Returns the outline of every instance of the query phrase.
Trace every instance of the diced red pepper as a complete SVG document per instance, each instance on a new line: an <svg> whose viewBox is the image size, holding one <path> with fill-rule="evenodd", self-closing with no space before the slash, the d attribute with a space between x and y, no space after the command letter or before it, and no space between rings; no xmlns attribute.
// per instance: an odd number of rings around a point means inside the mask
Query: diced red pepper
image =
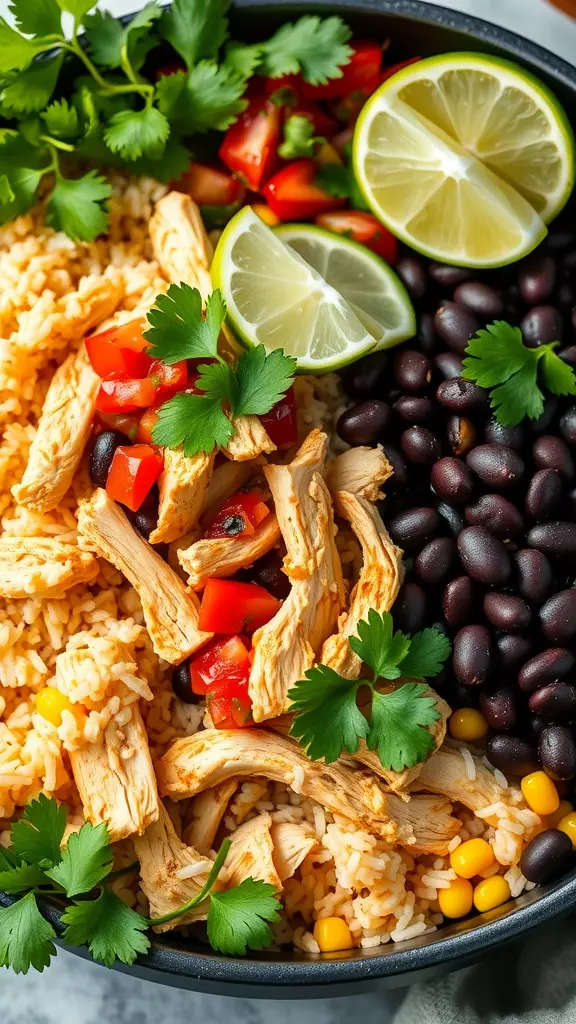
<svg viewBox="0 0 576 1024"><path fill-rule="evenodd" d="M95 419L97 426L103 429L109 429L116 430L124 434L132 441L136 438L139 425L139 420L136 415L119 413L115 414L97 411Z"/></svg>
<svg viewBox="0 0 576 1024"><path fill-rule="evenodd" d="M198 628L202 631L218 633L237 634L244 632L251 633L270 620L281 607L281 603L263 587L250 583L210 578L207 582L203 595L199 615Z"/></svg>
<svg viewBox="0 0 576 1024"><path fill-rule="evenodd" d="M247 680L250 672L250 662L249 653L240 636L232 636L213 641L190 661L190 674L192 691L199 695L205 695L209 690L213 691L221 684L228 681L236 681L241 682Z"/></svg>
<svg viewBox="0 0 576 1024"><path fill-rule="evenodd" d="M248 689L248 679L244 681L228 681L222 684L215 690L207 692L207 705L215 728L222 729L232 729L245 727L252 724L252 704Z"/></svg>
<svg viewBox="0 0 576 1024"><path fill-rule="evenodd" d="M166 401L177 393L186 389L188 381L188 369L186 359L170 365L158 359L152 361L148 374L149 378L153 381L156 391L155 403L160 404Z"/></svg>
<svg viewBox="0 0 576 1024"><path fill-rule="evenodd" d="M278 449L289 447L298 442L297 418L294 391L291 387L280 401L267 413L258 417L269 436Z"/></svg>
<svg viewBox="0 0 576 1024"><path fill-rule="evenodd" d="M198 205L219 206L228 206L236 203L241 204L244 200L246 190L239 180L224 170L219 168L198 163L192 161L188 170L176 185L177 190L184 192L192 198Z"/></svg>
<svg viewBox="0 0 576 1024"><path fill-rule="evenodd" d="M313 218L319 214L338 209L345 205L348 200L334 197L323 190L315 183L318 168L313 160L303 159L290 163L270 179L262 191L270 208L283 221L303 220Z"/></svg>
<svg viewBox="0 0 576 1024"><path fill-rule="evenodd" d="M238 176L241 182L254 191L258 191L273 171L277 158L277 149L280 139L282 115L280 109L272 101L263 97L253 99L237 121L228 129L219 150L219 155L224 164Z"/></svg>
<svg viewBox="0 0 576 1024"><path fill-rule="evenodd" d="M303 81L301 87L301 93L305 98L314 99L329 99L342 97L357 91L362 91L369 95L380 85L380 75L383 52L381 46L374 42L360 41L352 44L353 54L348 64L342 67L342 77L331 79L323 85L312 85Z"/></svg>
<svg viewBox="0 0 576 1024"><path fill-rule="evenodd" d="M96 402L96 410L105 413L128 412L141 408L146 408L154 403L156 395L156 387L152 378L116 380L102 380Z"/></svg>
<svg viewBox="0 0 576 1024"><path fill-rule="evenodd" d="M258 525L268 516L270 511L267 505L263 502L261 492L258 488L246 492L240 491L228 498L209 525L204 534L205 538L238 537L253 535Z"/></svg>
<svg viewBox="0 0 576 1024"><path fill-rule="evenodd" d="M420 61L422 58L418 56L385 68L384 68L379 79L381 83L385 81L401 70L405 67Z"/></svg>
<svg viewBox="0 0 576 1024"><path fill-rule="evenodd" d="M124 505L134 512L138 511L163 469L163 460L161 455L151 446L140 444L127 447L122 445L116 449L111 464L106 484L106 490L110 497Z"/></svg>
<svg viewBox="0 0 576 1024"><path fill-rule="evenodd" d="M335 233L349 237L355 241L363 244L379 255L387 262L391 264L395 264L398 253L398 240L372 214L361 211L348 210L319 215L314 222L324 228Z"/></svg>

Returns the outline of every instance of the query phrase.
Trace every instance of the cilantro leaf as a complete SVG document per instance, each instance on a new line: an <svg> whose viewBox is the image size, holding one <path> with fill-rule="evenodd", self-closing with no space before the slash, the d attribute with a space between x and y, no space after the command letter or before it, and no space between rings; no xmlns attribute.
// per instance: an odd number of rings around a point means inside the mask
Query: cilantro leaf
<svg viewBox="0 0 576 1024"><path fill-rule="evenodd" d="M61 99L53 102L44 111L41 116L45 123L49 134L58 138L65 139L73 138L79 134L79 123L78 114L75 107L69 105L65 99Z"/></svg>
<svg viewBox="0 0 576 1024"><path fill-rule="evenodd" d="M258 950L272 942L272 933L268 923L279 921L281 905L276 897L274 887L267 883L249 878L235 888L216 893L211 893L207 924L208 938L213 949L226 954L245 955L248 948Z"/></svg>
<svg viewBox="0 0 576 1024"><path fill-rule="evenodd" d="M109 12L98 9L86 17L84 22L86 47L90 55L96 64L105 67L119 67L122 59L122 47L125 36L125 30L121 21Z"/></svg>
<svg viewBox="0 0 576 1024"><path fill-rule="evenodd" d="M367 620L361 620L357 627L357 636L349 637L349 642L352 649L373 671L376 677L392 680L399 678L402 674L402 670L398 666L406 656L410 646L410 638L399 631L393 634L393 620L389 612L379 614L374 609L370 609Z"/></svg>
<svg viewBox="0 0 576 1024"><path fill-rule="evenodd" d="M57 230L62 230L73 239L91 241L106 231L108 220L101 203L111 195L112 190L110 184L93 170L78 179L58 179L49 201L46 222Z"/></svg>
<svg viewBox="0 0 576 1024"><path fill-rule="evenodd" d="M247 44L231 41L227 46L225 51L224 60L225 65L237 71L243 78L248 79L254 74L258 66L261 56L262 48L260 44Z"/></svg>
<svg viewBox="0 0 576 1024"><path fill-rule="evenodd" d="M69 12L74 18L76 28L91 8L96 5L97 0L56 0L62 11Z"/></svg>
<svg viewBox="0 0 576 1024"><path fill-rule="evenodd" d="M123 110L115 113L110 120L104 134L105 142L114 153L120 153L126 160L135 160L144 155L159 155L170 133L170 126L166 116L153 106L148 106L139 111Z"/></svg>
<svg viewBox="0 0 576 1024"><path fill-rule="evenodd" d="M544 410L544 396L537 383L537 362L531 360L503 383L493 388L490 397L490 403L497 419L503 426L514 426L521 422L526 416L537 420Z"/></svg>
<svg viewBox="0 0 576 1024"><path fill-rule="evenodd" d="M15 198L15 194L12 189L10 182L6 174L0 174L0 205L13 202Z"/></svg>
<svg viewBox="0 0 576 1024"><path fill-rule="evenodd" d="M235 415L264 415L280 400L291 385L296 367L296 360L284 355L283 351L278 349L267 353L263 345L259 345L250 349L241 356L236 367L236 378L238 386L238 396L232 404Z"/></svg>
<svg viewBox="0 0 576 1024"><path fill-rule="evenodd" d="M541 370L543 381L547 388L555 394L561 396L576 394L576 377L572 368L559 357L553 350L551 346L541 346L544 350L539 366Z"/></svg>
<svg viewBox="0 0 576 1024"><path fill-rule="evenodd" d="M151 344L149 354L154 358L159 358L169 365L186 358L212 358L216 356L220 329L224 321L226 309L221 293L217 288L207 300L204 319L202 316L202 301L199 290L184 283L178 285L172 284L164 294L158 296L154 305L147 316L151 328L143 335Z"/></svg>
<svg viewBox="0 0 576 1024"><path fill-rule="evenodd" d="M299 114L295 114L287 118L284 125L284 139L278 148L278 153L281 158L289 160L301 157L313 157L317 149L325 140L314 134L314 125L309 117Z"/></svg>
<svg viewBox="0 0 576 1024"><path fill-rule="evenodd" d="M195 386L209 398L213 399L226 400L234 410L237 403L238 387L235 373L230 365L223 361L210 364L201 364L198 368L200 372Z"/></svg>
<svg viewBox="0 0 576 1024"><path fill-rule="evenodd" d="M40 885L47 883L47 879L42 869L36 864L27 864L23 863L6 870L0 871L0 890L12 894L17 894L23 892L28 889L33 889Z"/></svg>
<svg viewBox="0 0 576 1024"><path fill-rule="evenodd" d="M170 135L160 156L156 158L145 156L128 163L129 170L137 176L150 176L164 183L168 183L174 180L179 180L189 167L191 158L190 151L172 135Z"/></svg>
<svg viewBox="0 0 576 1024"><path fill-rule="evenodd" d="M230 0L174 0L170 9L165 13L161 26L161 33L182 58L190 70L202 58L216 58L219 50L228 36L228 26L227 11L230 5Z"/></svg>
<svg viewBox="0 0 576 1024"><path fill-rule="evenodd" d="M96 900L79 902L67 908L62 916L62 922L67 926L62 937L70 945L79 946L87 944L94 959L102 961L109 969L117 959L126 964L133 964L138 954L146 953L150 945L148 937L144 933L148 926L146 919L131 909L116 895L111 891L104 889Z"/></svg>
<svg viewBox="0 0 576 1024"><path fill-rule="evenodd" d="M401 662L401 674L404 676L420 678L430 678L438 675L451 652L451 644L447 637L439 630L435 628L428 628L411 636L408 653Z"/></svg>
<svg viewBox="0 0 576 1024"><path fill-rule="evenodd" d="M524 346L520 329L502 321L496 321L484 330L479 330L469 342L466 351L466 357L463 362L463 375L466 379L475 381L480 387L489 388L502 383L526 365L526 355L531 351Z"/></svg>
<svg viewBox="0 0 576 1024"><path fill-rule="evenodd" d="M33 0L32 4L30 0L10 0L9 9L19 30L26 35L47 35L61 32L61 10L56 0Z"/></svg>
<svg viewBox="0 0 576 1024"><path fill-rule="evenodd" d="M6 173L14 199L0 203L0 225L24 213L34 205L42 176L42 172L26 167L11 169ZM0 166L2 166L3 146L0 150Z"/></svg>
<svg viewBox="0 0 576 1024"><path fill-rule="evenodd" d="M234 428L222 409L221 400L196 395L178 394L159 409L158 420L152 431L152 436L155 443L170 448L179 448L181 444L185 455L192 456L200 452L211 452L215 446L225 447L234 433Z"/></svg>
<svg viewBox="0 0 576 1024"><path fill-rule="evenodd" d="M167 116L174 129L188 135L214 130L225 131L249 103L243 96L247 80L233 68L225 64L219 66L216 62L204 60L197 64L187 76L182 72L165 77L158 83L158 102L160 110Z"/></svg>
<svg viewBox="0 0 576 1024"><path fill-rule="evenodd" d="M333 163L319 167L315 177L315 183L326 192L336 198L348 198L350 194L350 190L349 169L342 164L338 163Z"/></svg>
<svg viewBox="0 0 576 1024"><path fill-rule="evenodd" d="M62 861L45 873L62 887L68 897L88 892L97 885L109 874L113 861L113 855L108 831L104 823L95 827L86 821L78 833L72 833L62 854Z"/></svg>
<svg viewBox="0 0 576 1024"><path fill-rule="evenodd" d="M362 684L361 680L344 678L327 666L319 665L305 672L306 679L298 682L287 694L291 701L290 710L297 713L290 728L290 734L298 739L309 757L315 760L323 757L328 764L336 761L344 750L351 754L357 753L360 740L366 738L369 728L368 722L357 706L356 701L357 691Z"/></svg>
<svg viewBox="0 0 576 1024"><path fill-rule="evenodd" d="M399 772L424 760L434 748L433 735L423 726L432 724L440 718L434 698L421 696L428 689L424 683L406 683L390 693L382 694L377 691L373 692L370 728L366 741L369 749L377 750L380 761L384 768Z"/></svg>
<svg viewBox="0 0 576 1024"><path fill-rule="evenodd" d="M54 41L43 37L38 37L34 39L26 38L9 25L4 18L0 17L0 74L14 70L19 71L27 68L36 55L54 46Z"/></svg>
<svg viewBox="0 0 576 1024"><path fill-rule="evenodd" d="M34 894L30 893L9 907L0 910L0 965L10 967L17 973L26 974L31 966L40 972L50 964L50 958L56 954L56 948L51 940L55 938L55 932L39 911Z"/></svg>
<svg viewBox="0 0 576 1024"><path fill-rule="evenodd" d="M347 43L351 36L351 29L338 17L321 18L317 16L304 16L294 23L284 24L262 48L263 54L260 73L270 77L280 77L301 72L305 80L312 84L325 84L328 79L342 77L341 66L349 62L353 52Z"/></svg>
<svg viewBox="0 0 576 1024"><path fill-rule="evenodd" d="M0 93L0 102L10 110L20 113L29 113L41 111L48 103L56 85L64 54L60 53L53 58L32 64L29 68L19 73L4 86Z"/></svg>
<svg viewBox="0 0 576 1024"><path fill-rule="evenodd" d="M20 819L12 825L10 836L11 850L20 858L31 864L54 865L59 863L62 857L60 848L67 820L67 811L64 805L59 807L56 801L40 793L39 798L28 803Z"/></svg>

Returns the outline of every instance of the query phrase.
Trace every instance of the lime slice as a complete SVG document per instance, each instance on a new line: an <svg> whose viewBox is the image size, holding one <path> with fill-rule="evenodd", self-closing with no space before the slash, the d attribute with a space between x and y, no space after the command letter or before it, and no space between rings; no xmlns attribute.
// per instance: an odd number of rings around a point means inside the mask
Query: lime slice
<svg viewBox="0 0 576 1024"><path fill-rule="evenodd" d="M532 251L546 234L545 224L559 212L570 194L574 179L574 140L568 121L559 103L544 85L518 66L504 60L471 53L455 53L426 59L406 67L383 84L365 105L357 124L354 141L354 165L358 182L372 210L390 230L420 252L443 262L483 267L505 265Z"/></svg>
<svg viewBox="0 0 576 1024"><path fill-rule="evenodd" d="M375 339L339 292L329 284L300 256L283 242L249 207L245 207L229 222L218 243L212 267L213 284L223 292L231 325L247 346L262 344L269 351L280 348L295 358L300 371L321 373L336 369L360 357L375 348Z"/></svg>
<svg viewBox="0 0 576 1024"><path fill-rule="evenodd" d="M358 318L377 341L377 349L389 348L416 335L416 316L407 292L399 278L383 260L364 246L342 236L312 225L290 224L276 228L275 233L321 275L326 282L342 295Z"/></svg>

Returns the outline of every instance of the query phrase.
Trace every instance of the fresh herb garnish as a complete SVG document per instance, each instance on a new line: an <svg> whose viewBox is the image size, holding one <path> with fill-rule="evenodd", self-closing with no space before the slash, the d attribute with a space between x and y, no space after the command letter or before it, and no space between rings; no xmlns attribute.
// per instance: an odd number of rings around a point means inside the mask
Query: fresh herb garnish
<svg viewBox="0 0 576 1024"><path fill-rule="evenodd" d="M199 365L195 388L203 394L178 394L160 408L152 434L155 443L170 448L182 448L187 456L211 451L216 445L224 448L235 432L229 416L262 415L269 411L282 397L290 386L297 362L277 349L269 353L260 345L245 352L233 368L218 353L218 338L226 313L225 303L218 289L208 298L204 317L200 293L186 284L171 285L166 294L158 296L156 303L147 316L151 326L144 336L151 344L148 354L170 364L186 359L210 359L214 362Z"/></svg>
<svg viewBox="0 0 576 1024"><path fill-rule="evenodd" d="M374 678L347 679L325 665L314 666L289 692L290 710L296 713L290 731L305 748L308 756L315 760L322 758L328 763L336 761L344 751L355 755L362 739L370 750L376 750L381 763L385 769L399 772L424 760L434 747L433 737L425 727L440 719L434 698L422 696L428 688L424 683L408 682L389 693L381 693L378 688L380 681L393 681L401 677L423 678L436 676L449 656L451 647L447 638L435 628L426 629L410 637L400 631L394 632L391 613L378 614L373 608L368 614L368 620L358 623L358 635L348 639L352 649L374 673ZM357 704L358 690L367 687L371 690L371 714L369 719Z"/></svg>
<svg viewBox="0 0 576 1024"><path fill-rule="evenodd" d="M313 123L306 115L295 114L287 118L284 127L284 138L278 149L278 154L283 159L289 160L314 156L320 146L326 141L323 137L315 136Z"/></svg>
<svg viewBox="0 0 576 1024"><path fill-rule="evenodd" d="M467 345L462 374L465 379L476 382L479 386L491 390L490 401L496 418L502 426L515 426L526 417L536 419L543 414L544 406L544 396L538 380L550 391L559 396L576 394L576 376L572 368L555 354L560 342L552 342L532 349L523 343L521 330L503 321L497 321L483 330L479 330Z"/></svg>
<svg viewBox="0 0 576 1024"><path fill-rule="evenodd" d="M230 841L224 840L203 889L185 905L160 918L147 919L130 908L106 885L120 874L135 869L134 863L123 871L111 871L113 853L106 826L85 823L78 833L72 833L64 849L60 849L67 818L66 807L59 807L55 799L41 796L28 804L20 820L12 825L9 849L0 848L0 890L13 894L25 894L10 907L0 909L0 964L25 975L31 966L42 972L55 954L55 931L38 910L37 896L84 896L67 905L62 915L62 940L70 945L87 945L93 957L110 968L116 959L131 965L138 955L146 953L150 945L146 932L149 927L180 918L208 898L208 936L213 948L230 955L244 955L247 948L259 949L271 942L272 936L268 923L278 920L281 907L272 885L249 878L236 887L221 893L213 893L212 889L228 853Z"/></svg>
<svg viewBox="0 0 576 1024"><path fill-rule="evenodd" d="M329 163L318 168L314 183L326 192L336 198L349 199L351 207L356 210L369 211L370 209L363 196L356 180L351 164Z"/></svg>

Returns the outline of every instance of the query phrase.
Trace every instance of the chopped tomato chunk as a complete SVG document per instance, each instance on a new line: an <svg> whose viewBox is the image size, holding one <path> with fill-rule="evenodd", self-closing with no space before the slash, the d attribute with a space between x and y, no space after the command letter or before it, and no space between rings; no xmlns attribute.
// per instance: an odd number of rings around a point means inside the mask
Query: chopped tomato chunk
<svg viewBox="0 0 576 1024"><path fill-rule="evenodd" d="M311 85L303 81L301 85L302 96L309 99L327 99L343 97L357 91L362 91L369 95L380 85L380 75L383 52L381 46L374 42L360 41L352 44L353 52L350 62L342 67L342 74L340 78L331 79L323 85Z"/></svg>
<svg viewBox="0 0 576 1024"><path fill-rule="evenodd" d="M291 387L280 401L267 413L259 417L261 422L269 436L278 449L289 447L298 441L296 406L293 388Z"/></svg>
<svg viewBox="0 0 576 1024"><path fill-rule="evenodd" d="M242 728L252 723L252 703L249 695L248 684L248 679L241 681L228 681L223 683L216 690L207 692L207 705L215 728L224 729Z"/></svg>
<svg viewBox="0 0 576 1024"><path fill-rule="evenodd" d="M251 633L270 620L281 607L281 603L265 589L255 584L210 578L206 584L200 609L198 626L201 631L220 633Z"/></svg>
<svg viewBox="0 0 576 1024"><path fill-rule="evenodd" d="M250 662L249 653L240 636L232 636L213 641L190 661L190 672L191 684L193 692L199 695L205 695L209 690L213 691L222 683L229 681L242 681L247 680L250 670Z"/></svg>
<svg viewBox="0 0 576 1024"><path fill-rule="evenodd" d="M99 428L116 430L124 434L131 440L135 440L139 426L139 421L137 415L119 413L115 414L97 411L96 416L96 424Z"/></svg>
<svg viewBox="0 0 576 1024"><path fill-rule="evenodd" d="M188 170L177 184L177 189L189 195L198 205L219 206L228 206L236 203L241 204L244 200L246 189L239 180L223 169L198 163L192 162Z"/></svg>
<svg viewBox="0 0 576 1024"><path fill-rule="evenodd" d="M188 382L188 371L186 359L171 365L166 364L160 358L152 361L147 376L153 381L156 391L156 402L161 403L166 401L178 392L185 390Z"/></svg>
<svg viewBox="0 0 576 1024"><path fill-rule="evenodd" d="M106 490L110 497L126 506L133 512L138 511L163 469L163 459L157 450L147 445L138 444L129 447L123 446L118 447L114 453L106 484Z"/></svg>
<svg viewBox="0 0 576 1024"><path fill-rule="evenodd" d="M148 348L150 343L144 338L144 332L148 327L147 323L141 319L136 319L111 328L106 331L90 336L90 340L109 340L120 348L125 348L130 349L136 352L143 352Z"/></svg>
<svg viewBox="0 0 576 1024"><path fill-rule="evenodd" d="M138 442L149 445L155 444L152 437L152 431L158 420L158 413L159 405L155 405L145 411L137 424L134 436Z"/></svg>
<svg viewBox="0 0 576 1024"><path fill-rule="evenodd" d="M398 245L397 240L372 214L361 211L355 211L349 210L323 214L317 217L315 223L329 231L349 237L355 241L365 245L389 263L394 265L398 254Z"/></svg>
<svg viewBox="0 0 576 1024"><path fill-rule="evenodd" d="M347 200L331 196L315 183L318 167L312 159L302 159L290 163L269 180L262 191L270 208L283 221L288 221L313 218L319 214L341 208Z"/></svg>
<svg viewBox="0 0 576 1024"><path fill-rule="evenodd" d="M156 388L152 378L116 380L102 380L95 405L97 410L104 413L129 412L139 408L147 408L154 402L156 395Z"/></svg>
<svg viewBox="0 0 576 1024"><path fill-rule="evenodd" d="M91 364L96 373L103 379L133 378L144 377L147 373L152 361L144 352L137 352L129 348L121 348L112 341L102 336L95 336L87 337L85 341L87 353Z"/></svg>
<svg viewBox="0 0 576 1024"><path fill-rule="evenodd" d="M204 534L205 538L238 537L253 535L255 529L269 514L269 507L263 502L261 491L257 488L248 492L238 492L230 497L224 504L209 525Z"/></svg>
<svg viewBox="0 0 576 1024"><path fill-rule="evenodd" d="M258 191L272 172L277 159L277 148L279 143L282 116L279 107L269 99L257 97L251 101L248 107L240 116L237 122L228 129L219 150L219 155L224 164L239 177L240 181L254 191Z"/></svg>

